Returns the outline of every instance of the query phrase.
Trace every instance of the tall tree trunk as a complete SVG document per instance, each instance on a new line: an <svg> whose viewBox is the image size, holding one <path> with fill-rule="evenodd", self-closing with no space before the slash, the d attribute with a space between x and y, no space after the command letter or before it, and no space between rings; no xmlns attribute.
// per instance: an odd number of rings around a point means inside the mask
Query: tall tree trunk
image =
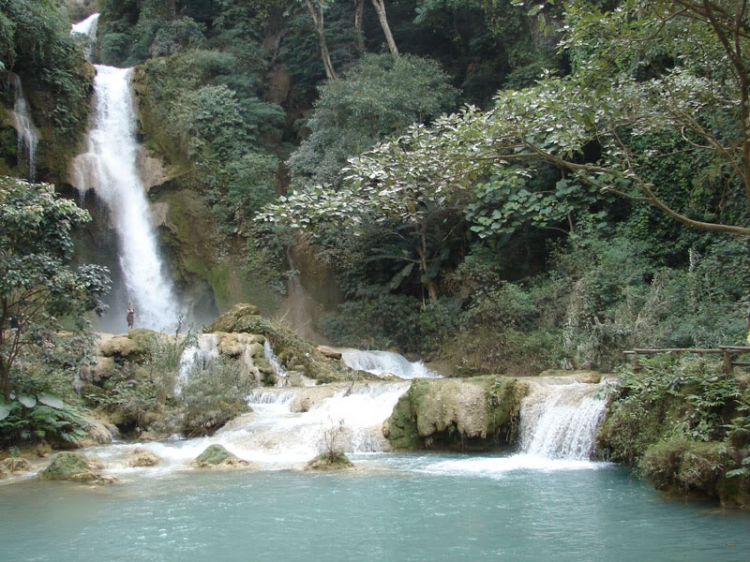
<svg viewBox="0 0 750 562"><path fill-rule="evenodd" d="M355 4L355 9L354 24L357 47L358 51L363 54L365 50L364 43L364 38L362 30L362 24L364 8L364 0L354 0Z"/></svg>
<svg viewBox="0 0 750 562"><path fill-rule="evenodd" d="M334 80L338 79L331 61L324 32L324 20L322 7L312 0L304 0L307 6L314 24L315 30L318 37L322 60L324 65L328 80Z"/></svg>
<svg viewBox="0 0 750 562"><path fill-rule="evenodd" d="M372 4L377 12L379 21L385 35L388 46L395 59L399 56L399 52L389 26L386 13L385 0L371 0Z"/></svg>
<svg viewBox="0 0 750 562"><path fill-rule="evenodd" d="M423 224L420 230L421 247L418 248L420 271L423 277L427 281L423 283L426 286L430 300L433 302L438 300L438 292L437 287L433 279L429 278L429 265L428 261L429 257L429 253L427 247L427 233L426 224Z"/></svg>
<svg viewBox="0 0 750 562"><path fill-rule="evenodd" d="M6 401L10 401L11 391L9 374L10 368L9 364L3 356L0 356L0 384L3 395Z"/></svg>

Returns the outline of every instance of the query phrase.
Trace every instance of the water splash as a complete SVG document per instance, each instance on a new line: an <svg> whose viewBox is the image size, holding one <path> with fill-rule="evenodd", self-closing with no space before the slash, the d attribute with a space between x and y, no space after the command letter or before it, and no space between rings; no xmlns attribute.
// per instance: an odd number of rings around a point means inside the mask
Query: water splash
<svg viewBox="0 0 750 562"><path fill-rule="evenodd" d="M145 190L136 166L137 145L134 132L135 117L130 86L131 70L96 65L97 74L94 82L95 96L95 112L93 125L88 135L87 151L75 159L73 165L74 183L84 192L93 189L110 210L119 241L119 259L127 293L127 300L134 302L136 313L136 327L170 331L178 326L179 314L172 284L164 271L164 265L158 250ZM125 314L121 311L113 311L122 317L121 324L125 325Z"/></svg>
<svg viewBox="0 0 750 562"><path fill-rule="evenodd" d="M364 371L380 376L389 374L404 379L427 378L440 378L440 376L426 367L422 361L411 362L401 355L397 353L382 351L362 351L353 349L342 351L342 359L346 365L352 369Z"/></svg>
<svg viewBox="0 0 750 562"><path fill-rule="evenodd" d="M192 439L171 443L146 443L92 448L85 451L101 458L115 472L125 472L145 469L129 469L127 464L133 449L138 446L148 449L163 459L163 464L156 469L148 469L149 474L156 475L183 469L209 445L220 444L241 458L254 462L267 469L284 469L302 465L320 453L324 433L332 427L340 424L343 428L335 443L347 453L378 452L388 449L388 444L382 433L382 425L389 416L400 396L409 389L409 383L357 383L322 387L268 388L255 390L247 399L254 412L237 418L212 437Z"/></svg>
<svg viewBox="0 0 750 562"><path fill-rule="evenodd" d="M29 179L32 183L36 178L36 156L38 145L38 136L34 127L24 94L21 79L17 74L9 73L10 84L15 92L15 101L13 111L11 115L14 127L17 132L18 154L24 154L28 163Z"/></svg>

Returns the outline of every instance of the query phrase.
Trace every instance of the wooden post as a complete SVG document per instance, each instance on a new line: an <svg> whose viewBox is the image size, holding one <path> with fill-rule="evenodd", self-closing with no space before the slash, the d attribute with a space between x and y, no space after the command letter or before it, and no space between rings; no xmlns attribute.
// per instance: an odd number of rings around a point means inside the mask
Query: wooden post
<svg viewBox="0 0 750 562"><path fill-rule="evenodd" d="M733 366L732 359L730 350L723 350L724 362L724 369L727 374L733 373Z"/></svg>

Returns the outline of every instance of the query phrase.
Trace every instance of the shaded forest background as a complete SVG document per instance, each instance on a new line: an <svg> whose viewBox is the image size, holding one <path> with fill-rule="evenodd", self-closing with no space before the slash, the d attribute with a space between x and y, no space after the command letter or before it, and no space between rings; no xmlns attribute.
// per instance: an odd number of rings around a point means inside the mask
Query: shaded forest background
<svg viewBox="0 0 750 562"><path fill-rule="evenodd" d="M568 113L590 99L572 91L582 87L602 108L603 121L647 86L682 95L690 116L722 146L742 145L741 105L710 103L722 85L732 81L732 69L722 68L720 42L707 24L673 17L664 2L602 1L551 3L476 0L310 1L266 0L107 0L99 1L0 0L0 52L3 105L12 106L11 71L21 77L44 141L40 177L65 189L65 167L86 127L91 70L80 55L83 39L69 36L69 24L101 10L94 62L136 68L144 144L177 171L169 188L201 199L209 208L224 250L242 262L249 283L283 294L295 275L322 306L314 327L336 344L397 350L447 362L460 374L491 372L535 373L548 368L613 368L627 348L713 346L744 341L750 256L745 236L689 227L633 194L634 177L654 187L670 208L692 220L745 226L748 212L742 175L704 146L705 137L675 125L656 111L583 136L566 148L558 138L525 141L577 165L612 163L625 154L638 175L599 174L597 182L550 158L517 164L484 148L463 157L474 164L434 173L472 139L501 137L495 118L514 114L529 136L576 128ZM25 165L7 121L0 123L1 172L23 176ZM685 25L694 25L693 42L673 40L685 34ZM473 126L474 137L451 137L464 126ZM457 111L462 125L440 117ZM603 132L616 132L616 148ZM477 167L474 163L495 159L493 166ZM667 78L684 86L669 90Z"/></svg>

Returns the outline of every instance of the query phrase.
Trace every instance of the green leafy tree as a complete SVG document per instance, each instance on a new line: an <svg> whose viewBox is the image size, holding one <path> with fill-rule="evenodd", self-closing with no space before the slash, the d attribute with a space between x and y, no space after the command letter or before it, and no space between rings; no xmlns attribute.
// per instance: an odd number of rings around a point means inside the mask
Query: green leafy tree
<svg viewBox="0 0 750 562"><path fill-rule="evenodd" d="M0 177L0 303L0 386L6 400L10 399L11 391L10 374L16 360L24 350L39 344L44 347L45 334L61 329L60 319L71 318L77 330L86 330L88 326L84 314L91 311L102 312L104 306L100 299L109 290L109 279L106 269L96 265L85 265L74 269L68 262L73 250L71 230L75 225L91 220L88 212L79 208L72 200L56 198L52 186L44 184L35 185L11 178Z"/></svg>
<svg viewBox="0 0 750 562"><path fill-rule="evenodd" d="M442 154L433 144L443 131L438 126L428 129L422 125L414 125L399 139L378 145L359 157L351 160L349 166L343 170L345 176L343 188L336 190L318 185L281 198L279 204L268 206L258 219L309 231L315 236L333 224L357 236L363 229L375 227L389 234L397 243L385 248L372 248L371 258L393 260L402 264L391 285L395 290L405 278L415 274L433 301L438 299L437 278L442 264L450 257L450 242L461 234L462 214L470 183L466 175L456 183L454 173L441 162Z"/></svg>
<svg viewBox="0 0 750 562"><path fill-rule="evenodd" d="M750 207L750 131L744 124L750 115L748 89L750 68L743 54L750 48L749 21L745 2L671 2L634 0L619 3L617 10L600 11L592 4L580 1L567 3L569 30L563 45L575 60L577 72L569 78L548 77L529 90L498 93L494 110L486 115L476 111L456 126L463 127L465 142L473 142L475 151L498 168L507 168L511 162L547 161L568 172L579 182L634 201L647 203L687 226L718 232L750 235L750 229L741 224L710 222L699 215L671 207L663 195L664 187L655 185L644 171L648 162L675 154L669 134L661 137L667 141L659 145L657 133L670 133L672 137L682 137L689 147L685 151L728 178L723 187L728 191L744 191L747 211ZM636 148L633 140L649 134L654 143ZM594 158L585 154L592 146L600 153Z"/></svg>
<svg viewBox="0 0 750 562"><path fill-rule="evenodd" d="M458 93L449 83L449 78L435 61L408 55L394 59L389 55L367 55L347 72L344 79L325 83L319 90L321 95L307 124L310 134L288 161L294 181L299 184L310 182L335 182L348 158L363 152L385 137L404 131L411 123L428 121L443 112L452 108Z"/></svg>
<svg viewBox="0 0 750 562"><path fill-rule="evenodd" d="M588 2L568 2L568 32L563 46L577 56L577 73L563 78L547 74L536 86L523 90L498 92L493 110L486 112L470 107L435 124L439 134L427 134L423 139L439 157L414 162L413 175L428 175L443 184L437 189L446 193L464 187L468 178L507 177L521 173L532 174L540 161L552 164L576 186L652 205L684 225L717 232L750 234L748 226L707 221L696 208L689 212L669 205L661 192L669 188L652 183L647 165L652 160L674 156L677 149L705 162L705 168L727 179L720 185L730 199L738 191L745 194L745 213L739 219L745 221L750 205L750 132L745 125L750 114L748 103L750 76L744 54L750 47L745 2L731 2L667 2L634 0L620 3L616 11L602 12ZM688 148L676 148L674 137L683 138ZM647 145L634 142L645 135L653 141ZM624 47L643 46L634 54ZM696 180L696 191L706 187ZM432 168L437 163L440 174Z"/></svg>

